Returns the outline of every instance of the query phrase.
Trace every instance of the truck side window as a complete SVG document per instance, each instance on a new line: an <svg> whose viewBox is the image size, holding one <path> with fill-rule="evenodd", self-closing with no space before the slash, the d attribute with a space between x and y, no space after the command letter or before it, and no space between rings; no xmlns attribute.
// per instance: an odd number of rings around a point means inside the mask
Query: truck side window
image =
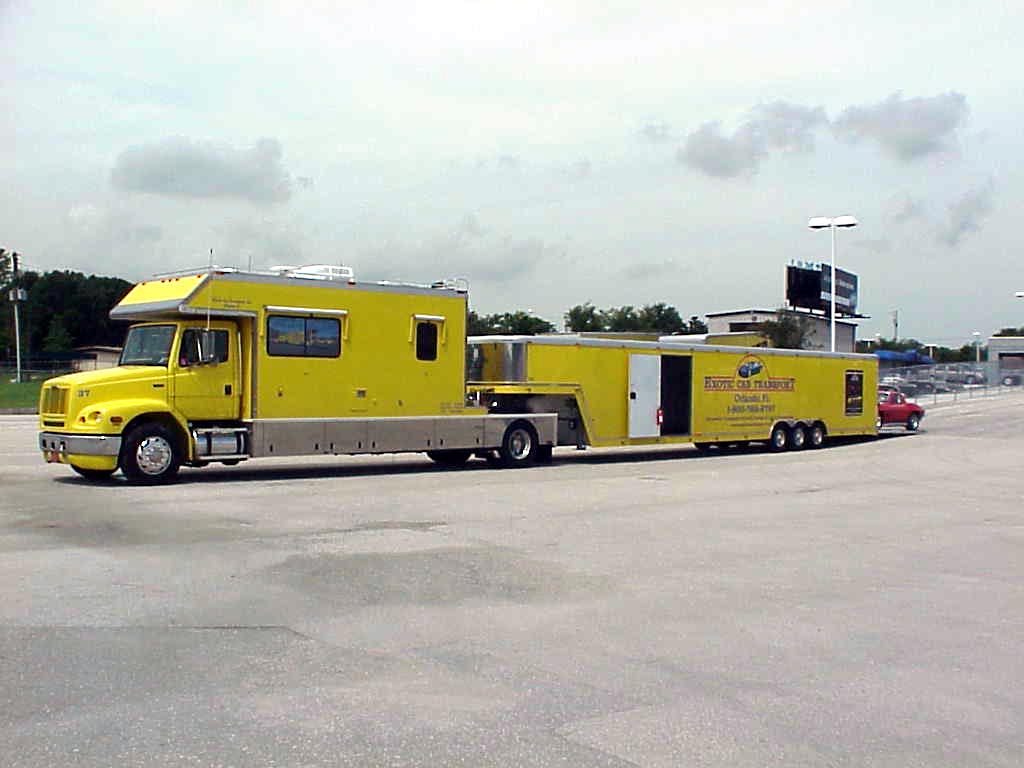
<svg viewBox="0 0 1024 768"><path fill-rule="evenodd" d="M270 356L313 357L335 358L341 355L341 338L340 321L332 318L300 317L272 315L267 319L267 351Z"/></svg>
<svg viewBox="0 0 1024 768"><path fill-rule="evenodd" d="M438 341L438 325L433 322L428 321L424 322L418 322L416 328L416 359L423 361L432 361L437 359Z"/></svg>
<svg viewBox="0 0 1024 768"><path fill-rule="evenodd" d="M200 360L200 329L186 329L182 336L179 352L179 366L186 367L198 364ZM228 361L229 333L225 330L211 330L213 336L215 356L213 363L220 363Z"/></svg>

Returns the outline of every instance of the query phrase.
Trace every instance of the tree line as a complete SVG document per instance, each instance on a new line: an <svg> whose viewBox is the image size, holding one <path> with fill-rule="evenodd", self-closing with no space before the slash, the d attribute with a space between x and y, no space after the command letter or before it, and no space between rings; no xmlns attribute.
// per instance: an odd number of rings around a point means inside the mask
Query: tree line
<svg viewBox="0 0 1024 768"><path fill-rule="evenodd" d="M30 270L20 270L15 274L13 253L0 248L0 289L3 301L3 319L0 323L0 358L12 361L15 357L15 339L13 313L8 295L12 289L24 289L27 298L18 307L22 346L21 353L24 361L61 358L80 346L119 346L123 340L126 324L109 320L109 310L132 288L132 283L119 278L88 275L73 271L53 271L42 273Z"/></svg>
<svg viewBox="0 0 1024 768"><path fill-rule="evenodd" d="M637 307L630 305L600 309L589 302L571 307L563 316L564 329L569 332L625 332L670 334L699 334L707 332L707 325L694 314L687 322L675 307L662 302ZM469 311L467 330L468 335L492 335L499 334L532 335L557 332L556 326L549 321L522 311L482 315Z"/></svg>

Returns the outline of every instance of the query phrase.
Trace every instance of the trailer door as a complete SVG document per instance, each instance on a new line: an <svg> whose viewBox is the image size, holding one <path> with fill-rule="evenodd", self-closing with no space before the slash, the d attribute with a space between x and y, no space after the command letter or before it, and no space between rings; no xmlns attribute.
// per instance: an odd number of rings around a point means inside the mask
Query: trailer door
<svg viewBox="0 0 1024 768"><path fill-rule="evenodd" d="M661 357L656 355L631 354L629 360L629 438L655 437L660 435L659 412L660 407Z"/></svg>

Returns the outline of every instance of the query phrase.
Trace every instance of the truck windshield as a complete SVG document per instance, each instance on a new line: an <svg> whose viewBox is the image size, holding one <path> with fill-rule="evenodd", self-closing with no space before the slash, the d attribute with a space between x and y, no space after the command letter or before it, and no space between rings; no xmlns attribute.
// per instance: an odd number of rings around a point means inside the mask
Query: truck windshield
<svg viewBox="0 0 1024 768"><path fill-rule="evenodd" d="M177 326L171 325L134 326L129 330L118 365L146 365L167 366L171 346Z"/></svg>

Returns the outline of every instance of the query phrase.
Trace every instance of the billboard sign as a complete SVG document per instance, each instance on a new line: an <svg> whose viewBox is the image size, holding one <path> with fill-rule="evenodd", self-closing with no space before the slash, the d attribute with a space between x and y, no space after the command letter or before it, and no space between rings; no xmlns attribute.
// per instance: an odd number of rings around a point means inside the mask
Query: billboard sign
<svg viewBox="0 0 1024 768"><path fill-rule="evenodd" d="M786 300L791 306L814 310L828 311L831 303L831 265L812 262L798 262L787 265L786 286ZM836 267L837 290L835 302L837 315L853 315L857 314L858 288L858 277L854 274Z"/></svg>

